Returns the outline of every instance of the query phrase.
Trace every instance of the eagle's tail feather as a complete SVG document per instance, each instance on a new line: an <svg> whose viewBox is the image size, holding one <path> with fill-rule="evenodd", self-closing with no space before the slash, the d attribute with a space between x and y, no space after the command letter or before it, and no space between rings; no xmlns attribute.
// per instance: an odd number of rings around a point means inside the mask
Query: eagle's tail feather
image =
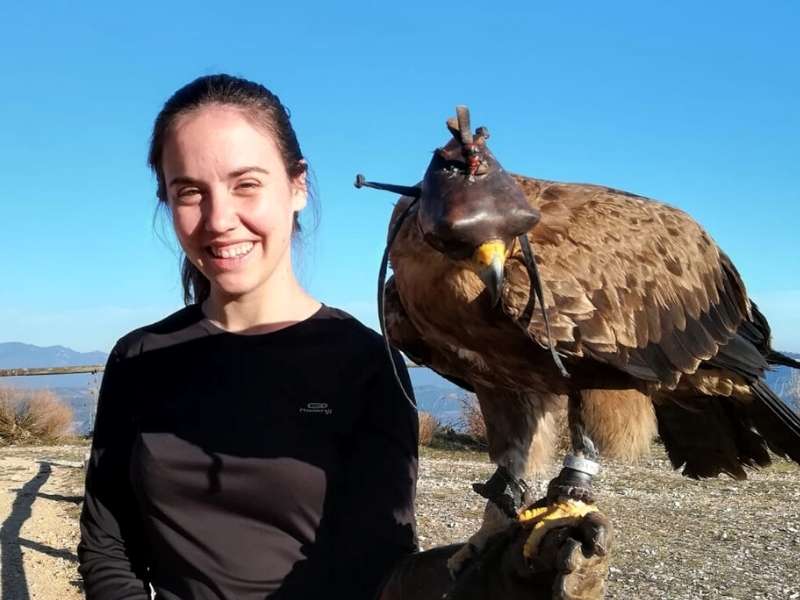
<svg viewBox="0 0 800 600"><path fill-rule="evenodd" d="M751 311L752 319L743 321L741 324L737 333L743 337L753 345L762 355L770 365L782 365L800 369L800 362L792 358L774 350L771 345L772 341L771 329L766 318L760 310L755 302L751 302Z"/></svg>
<svg viewBox="0 0 800 600"><path fill-rule="evenodd" d="M660 436L674 468L683 468L683 475L694 478L716 477L723 472L737 479L746 479L745 467L757 467L769 465L771 461L769 451L800 463L800 415L796 413L771 390L763 380L759 379L750 384L751 396L744 398L699 395L678 400L663 399L654 403Z"/></svg>
<svg viewBox="0 0 800 600"><path fill-rule="evenodd" d="M770 349L769 353L766 356L768 363L772 365L781 365L796 369L800 369L800 362L779 352Z"/></svg>
<svg viewBox="0 0 800 600"><path fill-rule="evenodd" d="M683 468L683 475L696 479L714 477L724 473L736 479L746 479L745 467L767 466L771 462L765 439L761 432L754 429L746 406L730 397L698 395L678 401L665 399L654 403L659 434L672 464L676 469Z"/></svg>

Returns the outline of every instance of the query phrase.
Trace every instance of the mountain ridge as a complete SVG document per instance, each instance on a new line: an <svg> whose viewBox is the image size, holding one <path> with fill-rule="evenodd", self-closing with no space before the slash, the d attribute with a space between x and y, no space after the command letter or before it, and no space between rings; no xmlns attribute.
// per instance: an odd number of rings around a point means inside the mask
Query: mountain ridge
<svg viewBox="0 0 800 600"><path fill-rule="evenodd" d="M13 341L14 342L0 342L0 369L61 367L105 364L109 354L100 351L80 352L62 345L42 346ZM92 382L93 376L89 374L72 374L66 375L31 376L0 378L0 384L28 389L35 388L84 388Z"/></svg>

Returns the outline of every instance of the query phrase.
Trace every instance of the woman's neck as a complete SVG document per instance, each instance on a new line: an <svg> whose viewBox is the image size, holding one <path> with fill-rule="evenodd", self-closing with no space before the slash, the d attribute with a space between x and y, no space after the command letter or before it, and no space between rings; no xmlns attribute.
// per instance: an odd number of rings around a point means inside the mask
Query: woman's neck
<svg viewBox="0 0 800 600"><path fill-rule="evenodd" d="M268 333L307 319L319 309L321 304L304 290L291 271L285 274L275 273L268 283L261 288L240 296L228 296L212 286L210 297L201 305L205 316L215 325L230 332L243 333ZM276 277L282 281L275 281Z"/></svg>

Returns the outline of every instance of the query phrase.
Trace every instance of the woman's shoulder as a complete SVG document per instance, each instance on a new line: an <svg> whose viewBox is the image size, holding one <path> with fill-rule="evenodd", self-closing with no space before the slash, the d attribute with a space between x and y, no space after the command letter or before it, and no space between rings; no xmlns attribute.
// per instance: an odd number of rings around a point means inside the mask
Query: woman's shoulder
<svg viewBox="0 0 800 600"><path fill-rule="evenodd" d="M341 336L330 336L331 343L335 343L342 358L349 363L351 367L359 371L360 377L354 377L354 380L374 379L376 377L380 380L386 382L388 387L393 388L397 385L395 373L406 382L405 387L410 387L407 370L404 357L395 347L389 346L394 364L394 369L388 357L386 339L381 334L364 324L346 311L324 305L320 316L331 320L339 328Z"/></svg>
<svg viewBox="0 0 800 600"><path fill-rule="evenodd" d="M320 325L334 335L330 341L336 340L338 345L364 357L377 356L385 360L385 343L382 335L362 322L347 311L323 304L315 319Z"/></svg>
<svg viewBox="0 0 800 600"><path fill-rule="evenodd" d="M388 431L397 429L401 419L410 424L407 431L412 432L417 422L413 401L409 404L405 394L409 394L413 400L413 390L404 358L398 350L391 348L393 366L387 354L385 338L379 333L366 325L344 310L324 306L319 316L330 321L329 327L338 327L342 335L329 337L337 343L339 359L347 364L343 370L347 375L348 386L360 392L352 396L360 400L359 407L367 422L374 426L380 426Z"/></svg>
<svg viewBox="0 0 800 600"><path fill-rule="evenodd" d="M112 355L116 355L120 359L129 358L140 354L148 350L171 345L193 335L198 335L203 316L199 305L192 304L178 310L167 316L155 322L137 328L128 332L117 341L112 351Z"/></svg>

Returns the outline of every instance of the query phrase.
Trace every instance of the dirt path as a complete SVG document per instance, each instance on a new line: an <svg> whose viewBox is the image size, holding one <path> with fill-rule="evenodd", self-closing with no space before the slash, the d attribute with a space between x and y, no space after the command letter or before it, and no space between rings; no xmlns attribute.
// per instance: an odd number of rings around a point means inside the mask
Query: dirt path
<svg viewBox="0 0 800 600"><path fill-rule="evenodd" d="M77 571L77 557L75 553L78 540L77 517L83 482L82 458L86 448L79 446L60 446L56 447L0 448L0 553L0 597L4 600L80 600L83 596Z"/></svg>

